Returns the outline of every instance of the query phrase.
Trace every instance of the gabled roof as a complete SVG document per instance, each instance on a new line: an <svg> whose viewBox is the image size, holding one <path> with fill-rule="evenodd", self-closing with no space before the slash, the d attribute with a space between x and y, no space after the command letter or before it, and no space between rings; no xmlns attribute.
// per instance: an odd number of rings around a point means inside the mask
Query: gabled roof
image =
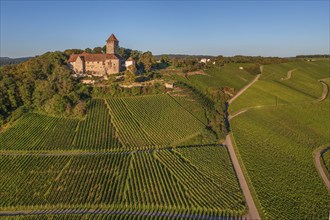
<svg viewBox="0 0 330 220"><path fill-rule="evenodd" d="M73 54L69 57L68 62L75 62L79 56L83 61L91 62L96 61L116 60L122 60L122 59L119 55L115 54L92 54L84 52L85 53L79 54Z"/></svg>
<svg viewBox="0 0 330 220"><path fill-rule="evenodd" d="M70 56L68 60L68 62L75 62L78 56L78 54L74 54L70 55Z"/></svg>
<svg viewBox="0 0 330 220"><path fill-rule="evenodd" d="M114 41L119 42L117 38L116 38L114 34L110 34L112 35L107 39L107 42Z"/></svg>

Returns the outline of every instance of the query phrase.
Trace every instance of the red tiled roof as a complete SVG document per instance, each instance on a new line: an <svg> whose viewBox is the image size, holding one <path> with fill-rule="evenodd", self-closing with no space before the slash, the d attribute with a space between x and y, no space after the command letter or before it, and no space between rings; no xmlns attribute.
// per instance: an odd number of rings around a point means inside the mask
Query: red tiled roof
<svg viewBox="0 0 330 220"><path fill-rule="evenodd" d="M79 55L83 60L88 62L93 61L98 61L115 60L119 60L123 59L118 55L114 54L90 54L85 52L81 54L73 54L69 57L68 62L75 62Z"/></svg>
<svg viewBox="0 0 330 220"><path fill-rule="evenodd" d="M74 54L70 55L70 56L68 60L68 62L75 62L78 56L78 54Z"/></svg>
<svg viewBox="0 0 330 220"><path fill-rule="evenodd" d="M114 36L116 35L112 34L111 35L107 40L107 42L112 41L117 41L118 43L118 39Z"/></svg>

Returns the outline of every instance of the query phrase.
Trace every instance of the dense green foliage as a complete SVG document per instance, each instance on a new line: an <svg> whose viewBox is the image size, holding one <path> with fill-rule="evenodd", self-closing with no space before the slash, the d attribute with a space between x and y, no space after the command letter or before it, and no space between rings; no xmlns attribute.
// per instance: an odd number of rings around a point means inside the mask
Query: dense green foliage
<svg viewBox="0 0 330 220"><path fill-rule="evenodd" d="M295 63L265 66L261 80L256 83L234 102L231 107L233 112L249 107L248 111L232 119L231 126L240 156L243 162L256 193L257 198L261 205L263 214L268 219L324 219L328 217L330 204L330 197L325 186L316 169L313 159L313 151L317 148L330 143L329 128L330 102L329 98L321 102L315 102L322 92L322 86L317 80L329 76L329 62L317 62L313 63L302 62ZM290 79L282 80L288 71L297 68ZM276 106L275 101L277 95L281 105ZM270 105L267 107L259 107L254 105Z"/></svg>
<svg viewBox="0 0 330 220"><path fill-rule="evenodd" d="M70 76L70 72L65 63L67 57L62 52L49 52L41 56L36 57L18 65L4 66L0 68L0 114L3 118L0 118L0 127L3 120L7 117L20 106L25 106L30 110L34 110L46 112L49 114L58 115L69 115L73 114L73 110L78 103L89 98L89 91L82 85L73 80Z"/></svg>

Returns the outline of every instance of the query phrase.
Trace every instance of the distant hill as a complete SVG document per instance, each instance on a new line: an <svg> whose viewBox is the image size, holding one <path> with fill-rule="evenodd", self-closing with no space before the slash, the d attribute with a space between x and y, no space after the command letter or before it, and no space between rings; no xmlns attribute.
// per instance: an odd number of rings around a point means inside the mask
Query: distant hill
<svg viewBox="0 0 330 220"><path fill-rule="evenodd" d="M27 60L33 57L27 57L17 58L1 57L0 58L0 66L12 64L18 64Z"/></svg>
<svg viewBox="0 0 330 220"><path fill-rule="evenodd" d="M204 55L194 55L178 54L162 54L158 55L155 55L155 57L159 59L163 56L168 56L170 58L181 58L179 59L184 58L200 58L198 59L203 58L213 58L216 56Z"/></svg>

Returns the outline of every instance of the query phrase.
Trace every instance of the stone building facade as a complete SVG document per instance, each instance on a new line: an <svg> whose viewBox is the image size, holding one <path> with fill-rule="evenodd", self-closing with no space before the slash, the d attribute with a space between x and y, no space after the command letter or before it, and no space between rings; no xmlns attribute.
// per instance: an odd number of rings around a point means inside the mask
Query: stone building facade
<svg viewBox="0 0 330 220"><path fill-rule="evenodd" d="M84 52L80 54L73 54L69 57L68 62L69 67L74 73L79 74L86 74L96 76L102 76L119 73L122 70L124 62L121 56L118 55L119 44L118 40L113 33L106 41L106 54L92 54Z"/></svg>

